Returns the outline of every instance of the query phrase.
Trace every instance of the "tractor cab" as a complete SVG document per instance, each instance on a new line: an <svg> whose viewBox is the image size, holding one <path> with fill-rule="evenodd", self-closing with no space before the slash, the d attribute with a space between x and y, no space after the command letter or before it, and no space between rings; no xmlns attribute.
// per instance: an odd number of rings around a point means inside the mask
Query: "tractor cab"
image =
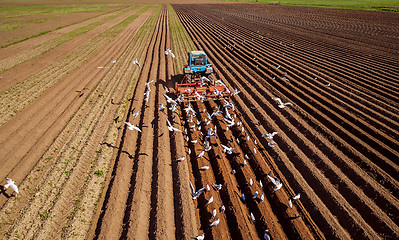
<svg viewBox="0 0 399 240"><path fill-rule="evenodd" d="M210 80L213 84L213 68L211 64L208 64L206 54L202 51L192 51L188 53L188 58L187 65L185 65L183 69L187 82L190 83L194 81L194 79L204 76Z"/></svg>

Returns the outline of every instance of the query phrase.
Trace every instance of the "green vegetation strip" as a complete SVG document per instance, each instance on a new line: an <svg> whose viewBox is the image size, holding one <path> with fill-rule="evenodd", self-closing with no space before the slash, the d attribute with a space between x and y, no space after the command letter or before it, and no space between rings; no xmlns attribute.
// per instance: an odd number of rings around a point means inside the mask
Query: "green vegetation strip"
<svg viewBox="0 0 399 240"><path fill-rule="evenodd" d="M177 58L177 64L178 68L177 69L178 73L183 73L182 70L183 65L186 64L186 60L187 52L191 51L196 50L196 48L186 30L180 21L177 15L172 6L168 3L167 8L168 8L170 28L172 43L172 50L175 54Z"/></svg>
<svg viewBox="0 0 399 240"><path fill-rule="evenodd" d="M328 8L351 9L365 10L376 11L384 11L399 12L399 1L367 0L337 0L333 1L329 0L220 0L226 3L226 1L231 2L253 2L271 4L276 4L296 6L322 7Z"/></svg>

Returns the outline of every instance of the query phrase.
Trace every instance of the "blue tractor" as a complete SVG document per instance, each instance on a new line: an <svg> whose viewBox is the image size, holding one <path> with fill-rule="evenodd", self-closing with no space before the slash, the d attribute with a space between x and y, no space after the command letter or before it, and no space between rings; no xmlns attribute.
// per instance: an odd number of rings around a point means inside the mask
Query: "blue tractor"
<svg viewBox="0 0 399 240"><path fill-rule="evenodd" d="M188 53L188 61L187 65L184 66L183 70L185 75L185 79L187 83L191 83L195 82L195 80L200 78L204 76L210 80L210 84L214 86L213 72L213 68L211 64L208 64L207 59L205 52L201 51L192 51Z"/></svg>
<svg viewBox="0 0 399 240"><path fill-rule="evenodd" d="M183 67L184 75L180 83L176 82L176 94L181 95L185 98L183 99L194 100L202 100L210 98L217 99L228 97L231 95L229 90L226 85L219 80L215 82L214 75L218 76L214 70L211 64L208 64L206 54L202 51L192 51L188 53L188 63Z"/></svg>

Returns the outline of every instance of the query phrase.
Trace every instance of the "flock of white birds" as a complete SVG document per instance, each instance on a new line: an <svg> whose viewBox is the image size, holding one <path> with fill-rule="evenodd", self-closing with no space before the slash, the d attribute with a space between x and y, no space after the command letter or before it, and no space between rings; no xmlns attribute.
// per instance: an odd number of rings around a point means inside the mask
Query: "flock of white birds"
<svg viewBox="0 0 399 240"><path fill-rule="evenodd" d="M210 124L212 119L215 117L223 117L222 121L226 123L226 131L228 131L233 125L242 126L242 121L235 122L237 118L236 114L232 115L229 112L229 107L233 111L235 110L234 103L230 101L224 100L224 112L218 107L215 112L209 113L204 108L203 112L206 112L208 119L204 122L204 127ZM203 144L204 150L195 157L200 158L204 156L205 152L210 151L212 147L210 140L212 137L217 138L216 131L216 126L213 128L208 128ZM201 129L201 121L197 120L195 123L193 119L197 114L188 101L188 106L184 110L189 118L186 122L194 124L190 128L200 131ZM174 112L177 108L178 105L184 102L183 96L181 95L174 99L168 96L169 90L165 85L164 88L164 96L167 102L171 105L168 109ZM195 201L203 192L211 190L208 184L204 187L196 191L191 182L190 181L190 186L192 197ZM12 188L16 194L20 194L18 188L13 179L7 178L7 184L4 185L5 189ZM273 172L270 172L267 176L275 186L274 192L278 190L282 187L282 184L278 178L269 176ZM146 91L144 94L144 100L148 103L150 95L151 89L150 85L154 80L145 83ZM232 154L238 147L230 147L221 144L224 153L228 154ZM173 126L173 124L167 119L167 127L169 131L183 132L183 131ZM129 122L125 122L129 130L143 132L140 128ZM278 102L278 107L283 108L288 105L293 105L289 102L283 103L280 98L271 98ZM261 136L271 140L278 132L268 133L264 134ZM294 197L289 199L288 207L292 208L292 200L296 200L300 198L300 193ZM216 192L222 189L222 184L211 183ZM221 219L216 219L210 223L210 228L218 225ZM165 54L175 58L175 56L171 50L167 48ZM212 212L212 219L216 218L217 212L216 207ZM271 147L275 147L278 143L271 141L267 144ZM187 133L187 129L183 129L186 136L186 142L190 141L189 137ZM159 106L159 111L163 111L166 107L161 103ZM142 67L136 58L133 62L135 64L140 68ZM250 159L245 153L243 165L247 165L246 159ZM194 238L200 240L205 238L205 234L201 235ZM265 239L270 239L267 229L264 234ZM203 166L199 169L204 171L210 168L209 166ZM240 91L236 89L230 95L235 95L240 93ZM259 194L257 190L252 197L254 199L258 197ZM177 159L178 163L185 160L185 156ZM264 201L264 192L259 197L260 201ZM140 112L138 111L132 115L136 119ZM206 204L207 205L213 202L213 195ZM257 221L251 211L250 215L252 220ZM242 193L241 200L245 203L245 195ZM225 211L225 206L224 205L220 207L220 211ZM253 186L253 180L250 178L249 186ZM225 86L219 79L216 82ZM258 182L263 190L263 185L261 181ZM197 140L191 140L191 143L197 143ZM256 154L256 148L253 148L254 154ZM238 144L240 143L238 137L236 140ZM187 154L191 155L191 148ZM242 127L242 133L246 130ZM249 134L247 137L247 142L249 139ZM107 67L97 67L100 68L109 68ZM234 175L235 170L231 171ZM115 59L112 63L116 63ZM201 103L204 99L200 99ZM257 144L255 139L254 143Z"/></svg>

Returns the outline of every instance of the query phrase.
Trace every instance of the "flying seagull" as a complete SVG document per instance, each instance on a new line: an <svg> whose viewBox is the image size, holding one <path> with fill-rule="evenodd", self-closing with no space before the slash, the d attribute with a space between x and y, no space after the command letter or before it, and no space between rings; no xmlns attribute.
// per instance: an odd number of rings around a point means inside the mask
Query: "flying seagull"
<svg viewBox="0 0 399 240"><path fill-rule="evenodd" d="M277 143L273 141L272 141L268 143L268 146L273 147L277 146Z"/></svg>
<svg viewBox="0 0 399 240"><path fill-rule="evenodd" d="M137 58L132 62L137 65L138 65L139 68L141 68L141 67L137 59Z"/></svg>
<svg viewBox="0 0 399 240"><path fill-rule="evenodd" d="M204 240L205 236L205 234L201 234L203 235L200 235L194 238L197 240Z"/></svg>
<svg viewBox="0 0 399 240"><path fill-rule="evenodd" d="M273 132L271 133L267 133L262 135L262 137L265 137L269 139L273 139L273 137L277 134L279 133L277 132Z"/></svg>
<svg viewBox="0 0 399 240"><path fill-rule="evenodd" d="M133 114L134 118L134 119L139 115L140 111L137 111L137 112Z"/></svg>
<svg viewBox="0 0 399 240"><path fill-rule="evenodd" d="M205 190L205 188L202 188L197 191L195 191L195 190L191 182L190 183L191 194L192 194L194 200L200 196L202 192L203 193Z"/></svg>
<svg viewBox="0 0 399 240"><path fill-rule="evenodd" d="M211 196L211 197L205 205L208 205L213 202L213 196Z"/></svg>
<svg viewBox="0 0 399 240"><path fill-rule="evenodd" d="M272 98L272 99L277 101L279 104L278 106L279 108L283 108L287 105L291 105L293 104L289 102L283 103L281 99L279 98Z"/></svg>
<svg viewBox="0 0 399 240"><path fill-rule="evenodd" d="M181 132L181 130L174 127L172 125L168 119L167 118L168 130L172 132L173 131L177 131Z"/></svg>
<svg viewBox="0 0 399 240"><path fill-rule="evenodd" d="M169 48L166 48L165 55L169 55L173 57L174 59L175 57L175 56Z"/></svg>
<svg viewBox="0 0 399 240"><path fill-rule="evenodd" d="M226 152L228 154L232 154L234 150L238 149L236 148L228 147L222 144L220 145L224 148L224 152Z"/></svg>
<svg viewBox="0 0 399 240"><path fill-rule="evenodd" d="M158 104L160 105L159 110L159 111L163 111L165 108L165 107L162 103Z"/></svg>
<svg viewBox="0 0 399 240"><path fill-rule="evenodd" d="M292 197L293 200L296 200L300 198L300 194L299 192L296 196Z"/></svg>
<svg viewBox="0 0 399 240"><path fill-rule="evenodd" d="M282 184L278 178L276 177L272 178L274 177L272 177L268 174L267 176L272 182L276 187L274 190L275 191L279 190L282 186Z"/></svg>
<svg viewBox="0 0 399 240"><path fill-rule="evenodd" d="M211 167L207 166L203 166L199 169L202 170L207 170Z"/></svg>
<svg viewBox="0 0 399 240"><path fill-rule="evenodd" d="M199 158L200 158L204 156L205 151L203 151L196 157ZM208 166L208 168L209 168L209 167Z"/></svg>
<svg viewBox="0 0 399 240"><path fill-rule="evenodd" d="M128 122L126 122L124 123L128 125L128 129L131 130L136 130L140 132L142 132L141 129L140 129L132 124Z"/></svg>
<svg viewBox="0 0 399 240"><path fill-rule="evenodd" d="M218 219L216 220L210 224L210 227L215 226L217 226L219 224L220 220L221 219Z"/></svg>
<svg viewBox="0 0 399 240"><path fill-rule="evenodd" d="M222 186L222 184L218 184L212 183L212 184L216 191L217 189L217 191L221 190Z"/></svg>
<svg viewBox="0 0 399 240"><path fill-rule="evenodd" d="M255 192L252 197L252 199L254 199L259 195L258 191L255 191Z"/></svg>
<svg viewBox="0 0 399 240"><path fill-rule="evenodd" d="M215 208L212 213L212 218L215 218L217 213L217 210Z"/></svg>
<svg viewBox="0 0 399 240"><path fill-rule="evenodd" d="M7 178L6 177L7 184L3 186L7 189L9 187L10 187L17 193L15 194L19 194L19 191L17 185L15 185L15 181L11 180L13 179Z"/></svg>

